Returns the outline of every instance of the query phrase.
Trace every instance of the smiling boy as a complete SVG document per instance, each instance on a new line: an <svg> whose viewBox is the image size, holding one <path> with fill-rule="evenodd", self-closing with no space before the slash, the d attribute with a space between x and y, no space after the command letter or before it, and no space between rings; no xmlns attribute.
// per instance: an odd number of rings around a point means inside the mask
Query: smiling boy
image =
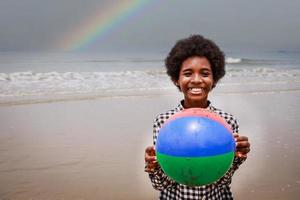
<svg viewBox="0 0 300 200"><path fill-rule="evenodd" d="M230 187L233 174L246 159L247 155L250 150L250 144L247 137L238 135L238 124L236 120L232 115L214 107L208 99L210 91L215 87L217 83L225 74L225 63L224 54L214 42L199 35L192 35L191 37L179 40L171 50L165 61L167 72L173 82L183 94L184 98L177 107L157 116L153 126L153 140L153 145L146 147L145 154L145 170L148 174L154 188L160 191L160 199L233 199L232 193ZM212 184L203 186L192 187L180 184L169 178L161 169L156 159L155 150L156 141L159 130L167 119L172 115L184 109L197 107L204 108L216 113L225 119L232 129L236 142L236 152L232 166L224 176L219 180Z"/></svg>

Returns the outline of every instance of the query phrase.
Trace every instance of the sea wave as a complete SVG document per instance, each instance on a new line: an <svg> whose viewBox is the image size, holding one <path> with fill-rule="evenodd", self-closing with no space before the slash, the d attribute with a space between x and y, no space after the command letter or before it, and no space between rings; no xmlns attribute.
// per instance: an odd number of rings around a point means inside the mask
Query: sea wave
<svg viewBox="0 0 300 200"><path fill-rule="evenodd" d="M57 72L39 73L29 72L0 73L0 101L13 97L22 97L35 96L38 98L45 95L51 95L55 96L59 95L104 93L110 90L113 97L113 91L128 90L134 91L135 90L140 90L140 88L167 88L172 87L168 77L161 71L133 71L111 72L69 72L61 73Z"/></svg>
<svg viewBox="0 0 300 200"><path fill-rule="evenodd" d="M0 73L0 83L4 84L17 83L26 83L30 82L38 84L44 82L56 82L54 81L62 82L79 80L82 81L99 81L102 83L106 82L111 84L121 82L130 82L135 83L136 81L147 82L153 84L157 83L157 81L166 81L168 78L165 70L154 70L132 71L126 70L128 71L104 72L56 72L56 71L41 73L29 71L22 72L4 73ZM226 76L233 77L243 77L247 76L260 77L280 77L284 76L289 77L299 77L300 69L283 69L263 67L254 67L250 68L242 67L233 67L227 67Z"/></svg>
<svg viewBox="0 0 300 200"><path fill-rule="evenodd" d="M242 58L237 58L229 57L225 59L225 62L228 64L234 64L241 63L242 62Z"/></svg>
<svg viewBox="0 0 300 200"><path fill-rule="evenodd" d="M60 80L58 81L77 80L99 80L108 79L110 78L114 80L120 78L128 78L149 77L154 78L153 75L158 76L163 75L166 73L163 71L157 70L153 70L151 71L130 71L108 72L55 72L57 71L42 73L38 73L30 71L22 72L4 73L0 73L0 81L13 82L21 82L19 81L28 82L42 82L53 81Z"/></svg>
<svg viewBox="0 0 300 200"><path fill-rule="evenodd" d="M31 71L8 73L0 73L0 104L5 104L13 102L22 102L26 101L35 102L41 100L58 100L64 98L78 98L85 97L92 98L98 96L108 96L113 97L121 94L126 96L147 94L147 95L156 94L164 94L176 91L176 89L166 74L164 70L148 70L146 71L129 71L107 72L51 72L39 73ZM274 85L279 83L300 83L300 69L282 69L258 67L254 68L232 67L228 67L226 76L221 80L220 84L229 88L235 85L243 84L243 86L252 85Z"/></svg>

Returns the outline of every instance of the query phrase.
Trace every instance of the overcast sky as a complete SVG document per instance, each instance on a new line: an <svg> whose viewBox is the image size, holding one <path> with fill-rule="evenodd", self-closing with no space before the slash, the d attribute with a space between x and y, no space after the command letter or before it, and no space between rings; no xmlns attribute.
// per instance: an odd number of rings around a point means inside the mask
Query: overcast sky
<svg viewBox="0 0 300 200"><path fill-rule="evenodd" d="M144 8L142 12L115 27L105 39L99 39L88 47L88 51L118 50L137 51L163 51L173 45L176 40L191 34L199 33L216 41L219 45L228 50L247 49L254 49L300 51L300 0L254 0L250 1L240 0L155 0ZM80 24L94 13L104 11L110 4L119 2L122 0L0 0L0 51L57 51L55 45L71 30L76 30Z"/></svg>

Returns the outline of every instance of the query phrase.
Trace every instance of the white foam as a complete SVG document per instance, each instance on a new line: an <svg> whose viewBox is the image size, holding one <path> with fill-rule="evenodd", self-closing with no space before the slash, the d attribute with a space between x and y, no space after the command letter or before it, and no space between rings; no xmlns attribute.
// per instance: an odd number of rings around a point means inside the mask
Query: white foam
<svg viewBox="0 0 300 200"><path fill-rule="evenodd" d="M164 91L168 90L172 91L175 88L169 78L163 70L135 71L126 71L110 72L54 72L56 71L42 73L38 73L30 71L9 73L0 73L0 103L9 99L21 99L30 98L35 100L41 98L60 98L61 95L85 95L90 96L102 94L113 96L130 91L133 95L135 90L139 95L143 91L148 94L151 93L157 93L157 91ZM258 67L250 68L233 66L228 68L226 76L219 82L225 87L235 85L254 85L271 85L275 85L279 83L300 83L300 69L282 69Z"/></svg>
<svg viewBox="0 0 300 200"><path fill-rule="evenodd" d="M234 64L242 62L242 59L241 58L237 58L229 57L225 59L225 62L228 64Z"/></svg>

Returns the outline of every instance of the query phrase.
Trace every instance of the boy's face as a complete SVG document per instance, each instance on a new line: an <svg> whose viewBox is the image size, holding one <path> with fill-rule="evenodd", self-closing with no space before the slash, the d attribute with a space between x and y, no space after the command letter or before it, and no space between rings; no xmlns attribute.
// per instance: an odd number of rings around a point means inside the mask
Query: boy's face
<svg viewBox="0 0 300 200"><path fill-rule="evenodd" d="M196 56L187 58L182 64L179 74L179 79L175 83L180 89L184 95L184 108L196 107L200 107L204 108L207 107L207 101L209 93L213 87L213 75L212 71L211 66L207 58Z"/></svg>

